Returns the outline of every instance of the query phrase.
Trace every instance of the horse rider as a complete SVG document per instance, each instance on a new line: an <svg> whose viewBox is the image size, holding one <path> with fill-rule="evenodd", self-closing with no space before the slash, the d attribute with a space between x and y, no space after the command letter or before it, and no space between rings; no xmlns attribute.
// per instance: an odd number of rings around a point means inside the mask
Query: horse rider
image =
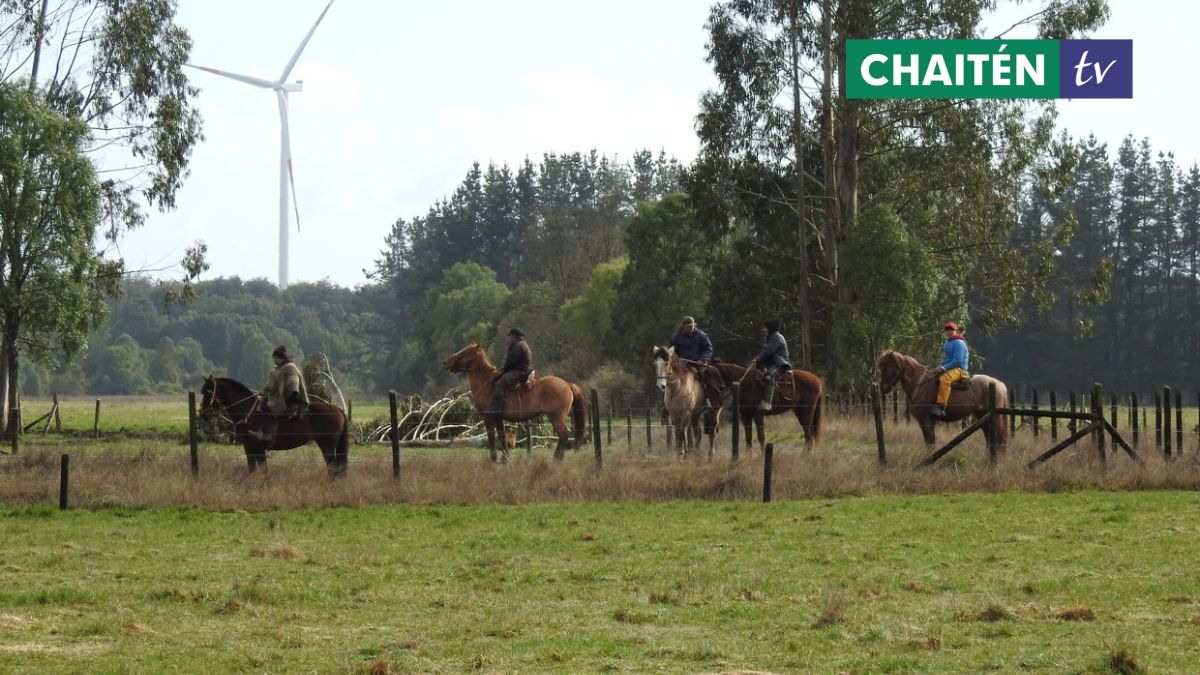
<svg viewBox="0 0 1200 675"><path fill-rule="evenodd" d="M302 373L290 356L285 345L279 345L272 351L272 358L275 368L269 376L265 387L255 394L258 399L247 435L268 447L273 443L278 425L279 417L285 415L289 418L298 417L308 405L309 401Z"/></svg>
<svg viewBox="0 0 1200 675"><path fill-rule="evenodd" d="M930 415L943 420L946 416L945 407L948 403L952 384L968 377L968 366L969 350L964 337L959 330L957 324L952 321L945 324L943 331L945 339L943 360L933 368L932 372L938 376L938 388L936 404L930 411Z"/></svg>
<svg viewBox="0 0 1200 675"><path fill-rule="evenodd" d="M712 363L713 357L713 347L709 336L702 330L698 328L695 319L691 316L683 316L680 329L673 334L667 347L673 347L676 357L682 360L699 375L699 370ZM720 389L714 385L707 385L703 384L707 404L714 409L720 406L723 397ZM667 412L665 407L662 411L663 420L667 419Z"/></svg>
<svg viewBox="0 0 1200 675"><path fill-rule="evenodd" d="M495 378L491 403L485 414L503 415L506 391L517 387L524 383L533 371L533 357L531 348L525 340L525 335L521 329L514 327L507 333L509 344L504 365Z"/></svg>
<svg viewBox="0 0 1200 675"><path fill-rule="evenodd" d="M751 360L747 368L752 369L757 365L763 369L765 382L762 399L758 408L763 411L770 411L777 378L791 369L789 353L786 340L781 333L781 321L777 319L767 319L763 325L764 344L758 356Z"/></svg>

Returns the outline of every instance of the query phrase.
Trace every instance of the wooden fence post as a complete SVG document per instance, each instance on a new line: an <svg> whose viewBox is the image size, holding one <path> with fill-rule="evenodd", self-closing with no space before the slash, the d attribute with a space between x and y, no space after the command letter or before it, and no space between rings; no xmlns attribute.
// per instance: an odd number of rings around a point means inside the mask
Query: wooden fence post
<svg viewBox="0 0 1200 675"><path fill-rule="evenodd" d="M989 464L994 468L997 462L998 444L998 434L1002 429L1002 422L998 423L996 419L995 411L997 398L996 386L994 382L989 384L988 401L988 413L990 417L989 423L991 427L991 432L988 439Z"/></svg>
<svg viewBox="0 0 1200 675"><path fill-rule="evenodd" d="M610 400L607 410L606 425L607 443L610 447L613 442L612 422L613 418L613 412L612 403Z"/></svg>
<svg viewBox="0 0 1200 675"><path fill-rule="evenodd" d="M395 390L389 390L390 435L391 441L393 475L394 479L399 479L401 474L400 459L400 443L398 423L397 396ZM501 430L501 442L505 442L503 435L503 430ZM493 460L495 451L493 447Z"/></svg>
<svg viewBox="0 0 1200 675"><path fill-rule="evenodd" d="M1069 393L1069 411L1073 413L1077 411L1075 392L1071 391ZM1070 419L1067 423L1066 428L1073 434L1077 428L1076 420Z"/></svg>
<svg viewBox="0 0 1200 675"><path fill-rule="evenodd" d="M1171 411L1171 388L1165 385L1162 390L1163 443L1163 451L1166 458L1170 459L1173 453L1172 446L1172 435L1171 430L1172 426Z"/></svg>
<svg viewBox="0 0 1200 675"><path fill-rule="evenodd" d="M353 413L352 398L348 397L347 396L346 401L347 406L346 415L347 427L351 426L353 422Z"/></svg>
<svg viewBox="0 0 1200 675"><path fill-rule="evenodd" d="M1036 413L1039 409L1039 400L1037 388L1032 389L1032 408ZM1033 435L1036 439L1040 433L1040 418L1035 415L1033 419Z"/></svg>
<svg viewBox="0 0 1200 675"><path fill-rule="evenodd" d="M882 402L882 395L878 383L874 383L872 393L871 391L872 409L874 419L877 442L877 448L878 462L881 467L887 464L883 424L883 417L881 408Z"/></svg>
<svg viewBox="0 0 1200 675"><path fill-rule="evenodd" d="M1103 425L1104 417L1102 387L1100 383L1094 383L1093 388L1093 412L1095 416L1095 420L1098 424L1097 430L1094 435L1095 443L1100 463L1102 467L1106 467L1107 455L1105 430Z"/></svg>
<svg viewBox="0 0 1200 675"><path fill-rule="evenodd" d="M1135 393L1130 395L1130 423L1132 435L1132 441L1135 448L1139 446L1140 442L1139 435L1140 428L1139 421L1139 408L1138 395Z"/></svg>
<svg viewBox="0 0 1200 675"><path fill-rule="evenodd" d="M652 414L652 408L648 406L646 409L645 420L645 425L647 449L648 453L652 451L652 422L651 418Z"/></svg>
<svg viewBox="0 0 1200 675"><path fill-rule="evenodd" d="M1051 438L1056 441L1058 437L1058 423L1056 417L1051 417ZM1056 412L1057 408L1056 393L1053 389L1049 392L1049 403L1051 412Z"/></svg>
<svg viewBox="0 0 1200 675"><path fill-rule="evenodd" d="M1111 424L1114 430L1119 429L1118 399L1115 389L1110 395ZM1114 446L1114 453L1116 449Z"/></svg>
<svg viewBox="0 0 1200 675"><path fill-rule="evenodd" d="M1161 392L1157 391L1154 392L1155 400L1155 442L1156 448L1162 449L1162 399ZM1169 459L1169 452L1166 457Z"/></svg>
<svg viewBox="0 0 1200 675"><path fill-rule="evenodd" d="M196 421L196 396L194 391L188 391L189 434L190 465L192 476L197 477L199 472L198 455L198 433Z"/></svg>
<svg viewBox="0 0 1200 675"><path fill-rule="evenodd" d="M56 392L53 395L54 419L56 433L62 433L62 428L61 417L58 398Z"/></svg>
<svg viewBox="0 0 1200 675"><path fill-rule="evenodd" d="M66 510L68 506L69 480L69 454L61 454L60 477L59 506L60 510Z"/></svg>
<svg viewBox="0 0 1200 675"><path fill-rule="evenodd" d="M1176 451L1181 457L1184 453L1184 436L1182 406L1182 390L1175 390L1176 433Z"/></svg>
<svg viewBox="0 0 1200 675"><path fill-rule="evenodd" d="M601 468L603 464L602 447L602 441L600 435L600 415L598 403L598 394L596 388L590 389L590 397L593 413L593 441L596 464L597 468Z"/></svg>
<svg viewBox="0 0 1200 675"><path fill-rule="evenodd" d="M633 425L632 416L632 408L630 407L627 411L627 450L632 451L632 429Z"/></svg>
<svg viewBox="0 0 1200 675"><path fill-rule="evenodd" d="M741 428L740 422L741 418L741 407L740 382L734 382L732 385L732 400L731 443L731 460L736 462L739 458L739 447Z"/></svg>
<svg viewBox="0 0 1200 675"><path fill-rule="evenodd" d="M95 400L95 408L94 423L93 434L94 438L100 438L100 428L99 424L100 422L101 400L99 398Z"/></svg>
<svg viewBox="0 0 1200 675"><path fill-rule="evenodd" d="M764 504L772 501L772 484L773 462L773 443L768 443L765 448L764 457L763 499Z"/></svg>

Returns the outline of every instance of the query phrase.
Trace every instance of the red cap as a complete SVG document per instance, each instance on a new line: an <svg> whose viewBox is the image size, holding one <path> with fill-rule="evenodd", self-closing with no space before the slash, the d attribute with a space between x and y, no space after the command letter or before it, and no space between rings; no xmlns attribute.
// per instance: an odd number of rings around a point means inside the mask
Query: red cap
<svg viewBox="0 0 1200 675"><path fill-rule="evenodd" d="M946 323L943 330L951 330L957 332L959 328L955 322L951 321Z"/></svg>

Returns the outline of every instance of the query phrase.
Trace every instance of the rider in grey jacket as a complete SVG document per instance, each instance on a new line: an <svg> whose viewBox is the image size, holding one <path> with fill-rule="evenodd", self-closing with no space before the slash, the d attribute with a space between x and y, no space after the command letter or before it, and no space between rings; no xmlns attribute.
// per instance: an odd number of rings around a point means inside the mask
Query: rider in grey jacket
<svg viewBox="0 0 1200 675"><path fill-rule="evenodd" d="M765 338L763 347L758 356L753 359L748 367L752 368L756 365L761 366L765 373L766 381L762 399L759 405L759 409L765 411L771 410L773 396L778 376L790 370L791 366L787 343L780 331L781 323L777 318L764 321L763 330Z"/></svg>

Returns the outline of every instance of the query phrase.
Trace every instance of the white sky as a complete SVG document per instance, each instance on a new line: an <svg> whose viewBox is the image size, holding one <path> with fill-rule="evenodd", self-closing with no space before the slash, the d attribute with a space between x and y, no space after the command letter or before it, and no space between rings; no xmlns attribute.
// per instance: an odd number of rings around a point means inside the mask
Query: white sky
<svg viewBox="0 0 1200 675"><path fill-rule="evenodd" d="M304 91L291 96L289 114L301 232L291 229L291 282L327 279L348 287L363 283L394 220L422 214L457 185L472 161L516 164L527 156L536 162L544 152L598 151L623 157L644 146L690 162L698 148L693 126L700 94L716 82L703 58L709 0L610 0L583 4L558 0L518 0L507 3L455 0L427 3L336 0L290 76L304 81ZM274 93L197 71L192 81L203 90L196 102L204 117L206 141L197 147L174 212L153 214L144 228L126 236L119 246L131 269L149 269L173 264L193 240L206 240L212 267L205 278L224 275L277 279L279 122ZM1196 115L1198 95L1180 63L1200 14L1194 3L1111 0L1112 18L1094 37L1134 39L1134 100L1060 102L1061 124L1079 136L1091 131L1114 147L1126 133L1149 136L1156 149L1171 150L1185 167L1200 158L1200 140L1185 121ZM274 80L327 0L182 0L178 20L192 34L194 63Z"/></svg>

